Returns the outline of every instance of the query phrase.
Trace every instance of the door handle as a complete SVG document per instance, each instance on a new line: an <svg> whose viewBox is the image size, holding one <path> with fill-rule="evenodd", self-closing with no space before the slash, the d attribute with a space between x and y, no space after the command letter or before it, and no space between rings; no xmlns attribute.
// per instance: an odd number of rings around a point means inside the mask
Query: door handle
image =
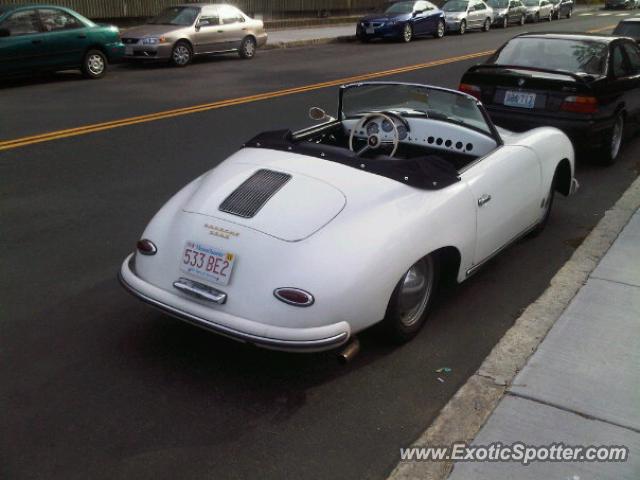
<svg viewBox="0 0 640 480"><path fill-rule="evenodd" d="M42 44L42 40L32 40L32 44Z"/></svg>
<svg viewBox="0 0 640 480"><path fill-rule="evenodd" d="M77 36L77 38L82 39L86 39L87 37L86 35L82 34L81 34Z"/></svg>
<svg viewBox="0 0 640 480"><path fill-rule="evenodd" d="M480 197L479 197L477 202L479 207L481 207L490 201L492 197L490 196L492 195L484 194Z"/></svg>
<svg viewBox="0 0 640 480"><path fill-rule="evenodd" d="M218 30L217 33L224 33L224 30Z"/></svg>

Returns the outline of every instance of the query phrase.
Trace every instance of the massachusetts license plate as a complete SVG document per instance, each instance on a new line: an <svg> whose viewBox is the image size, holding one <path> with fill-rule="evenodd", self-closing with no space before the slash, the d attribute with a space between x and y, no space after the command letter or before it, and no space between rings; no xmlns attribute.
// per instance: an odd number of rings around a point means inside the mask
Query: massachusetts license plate
<svg viewBox="0 0 640 480"><path fill-rule="evenodd" d="M125 46L125 55L133 55L133 46Z"/></svg>
<svg viewBox="0 0 640 480"><path fill-rule="evenodd" d="M516 107L533 109L535 105L536 95L535 93L528 93L516 91L506 91L504 99L504 105L509 106Z"/></svg>
<svg viewBox="0 0 640 480"><path fill-rule="evenodd" d="M372 27L368 27L370 28L366 28L366 33L369 34L373 34L375 33L375 29Z"/></svg>
<svg viewBox="0 0 640 480"><path fill-rule="evenodd" d="M181 260L181 270L184 272L200 278L206 281L221 285L228 285L235 260L235 255L224 251L216 247L196 242L188 241L184 248Z"/></svg>

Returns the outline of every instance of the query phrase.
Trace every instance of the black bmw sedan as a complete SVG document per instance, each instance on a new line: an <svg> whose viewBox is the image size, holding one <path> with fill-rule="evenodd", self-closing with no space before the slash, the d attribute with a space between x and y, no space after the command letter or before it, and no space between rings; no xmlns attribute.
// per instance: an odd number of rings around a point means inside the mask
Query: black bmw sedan
<svg viewBox="0 0 640 480"><path fill-rule="evenodd" d="M543 33L545 34L524 34L511 39L491 56L486 63L472 67L462 77L459 89L481 100L496 124L514 130L525 130L540 126L554 126L564 131L572 140L577 151L597 152L597 160L609 165L617 159L625 132L630 132L632 125L637 123L640 112L640 49L631 39L600 35Z"/></svg>

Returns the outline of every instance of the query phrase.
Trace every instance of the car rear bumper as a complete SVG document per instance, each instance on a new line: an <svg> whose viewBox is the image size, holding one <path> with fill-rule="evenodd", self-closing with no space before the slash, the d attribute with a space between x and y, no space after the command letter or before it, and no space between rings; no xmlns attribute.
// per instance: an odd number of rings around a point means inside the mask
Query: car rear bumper
<svg viewBox="0 0 640 480"><path fill-rule="evenodd" d="M562 130L573 142L576 150L582 150L601 145L605 142L610 131L613 126L613 119L572 119L549 115L535 115L528 111L518 112L511 110L506 110L496 106L484 105L493 121L497 125L512 131L525 131L536 127L551 126Z"/></svg>
<svg viewBox="0 0 640 480"><path fill-rule="evenodd" d="M155 286L139 277L135 272L133 253L123 261L118 277L123 287L135 297L175 317L205 329L242 342L277 350L310 352L328 350L344 344L349 338L351 333L349 323L343 322L310 328L292 328L268 325L232 315L190 300L186 295L170 292Z"/></svg>
<svg viewBox="0 0 640 480"><path fill-rule="evenodd" d="M258 34L255 35L256 39L257 46L258 48L262 47L267 44L268 38L268 34L265 32Z"/></svg>

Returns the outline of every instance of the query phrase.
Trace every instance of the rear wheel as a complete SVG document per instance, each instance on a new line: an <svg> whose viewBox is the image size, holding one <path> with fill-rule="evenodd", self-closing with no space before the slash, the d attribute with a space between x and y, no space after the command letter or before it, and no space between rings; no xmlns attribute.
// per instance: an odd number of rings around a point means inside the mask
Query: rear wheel
<svg viewBox="0 0 640 480"><path fill-rule="evenodd" d="M402 37L403 42L407 43L411 41L413 37L413 30L410 24L408 23L404 25Z"/></svg>
<svg viewBox="0 0 640 480"><path fill-rule="evenodd" d="M240 46L239 51L239 56L244 59L250 59L255 56L256 48L256 40L252 37L248 36L243 39Z"/></svg>
<svg viewBox="0 0 640 480"><path fill-rule="evenodd" d="M484 22L482 30L487 33L490 29L491 25L491 20L490 18L486 18Z"/></svg>
<svg viewBox="0 0 640 480"><path fill-rule="evenodd" d="M107 70L108 62L105 54L99 50L89 50L84 57L81 69L84 77L90 79L98 79L104 76Z"/></svg>
<svg viewBox="0 0 640 480"><path fill-rule="evenodd" d="M434 35L435 38L440 38L444 37L445 33L445 24L443 20L439 20L436 31Z"/></svg>
<svg viewBox="0 0 640 480"><path fill-rule="evenodd" d="M569 8L569 9L567 13L566 18L569 19L572 17L572 8Z"/></svg>
<svg viewBox="0 0 640 480"><path fill-rule="evenodd" d="M519 24L520 26L524 26L526 22L526 16L523 14L520 19Z"/></svg>
<svg viewBox="0 0 640 480"><path fill-rule="evenodd" d="M550 22L553 20L553 11L550 11L547 19L549 23Z"/></svg>
<svg viewBox="0 0 640 480"><path fill-rule="evenodd" d="M612 165L617 161L622 146L624 133L624 115L621 111L616 117L608 139L598 153L597 161L603 165Z"/></svg>
<svg viewBox="0 0 640 480"><path fill-rule="evenodd" d="M540 19L539 13L536 13L533 20L535 22L533 23L538 23Z"/></svg>
<svg viewBox="0 0 640 480"><path fill-rule="evenodd" d="M464 35L466 31L466 21L464 20L462 20L460 24L459 33L460 35Z"/></svg>
<svg viewBox="0 0 640 480"><path fill-rule="evenodd" d="M193 54L191 47L186 41L177 41L173 48L170 60L173 66L180 67L185 67L191 62Z"/></svg>
<svg viewBox="0 0 640 480"><path fill-rule="evenodd" d="M434 255L428 255L417 262L401 277L392 294L382 326L389 338L398 343L404 343L415 337L425 322L432 305L438 278L438 261Z"/></svg>
<svg viewBox="0 0 640 480"><path fill-rule="evenodd" d="M508 26L508 18L506 15L503 19L502 24L502 28L507 28Z"/></svg>
<svg viewBox="0 0 640 480"><path fill-rule="evenodd" d="M534 237L540 234L545 228L548 222L552 208L553 202L554 201L557 175L557 170L551 184L550 190L545 200L545 210L542 219L530 233L528 237Z"/></svg>

